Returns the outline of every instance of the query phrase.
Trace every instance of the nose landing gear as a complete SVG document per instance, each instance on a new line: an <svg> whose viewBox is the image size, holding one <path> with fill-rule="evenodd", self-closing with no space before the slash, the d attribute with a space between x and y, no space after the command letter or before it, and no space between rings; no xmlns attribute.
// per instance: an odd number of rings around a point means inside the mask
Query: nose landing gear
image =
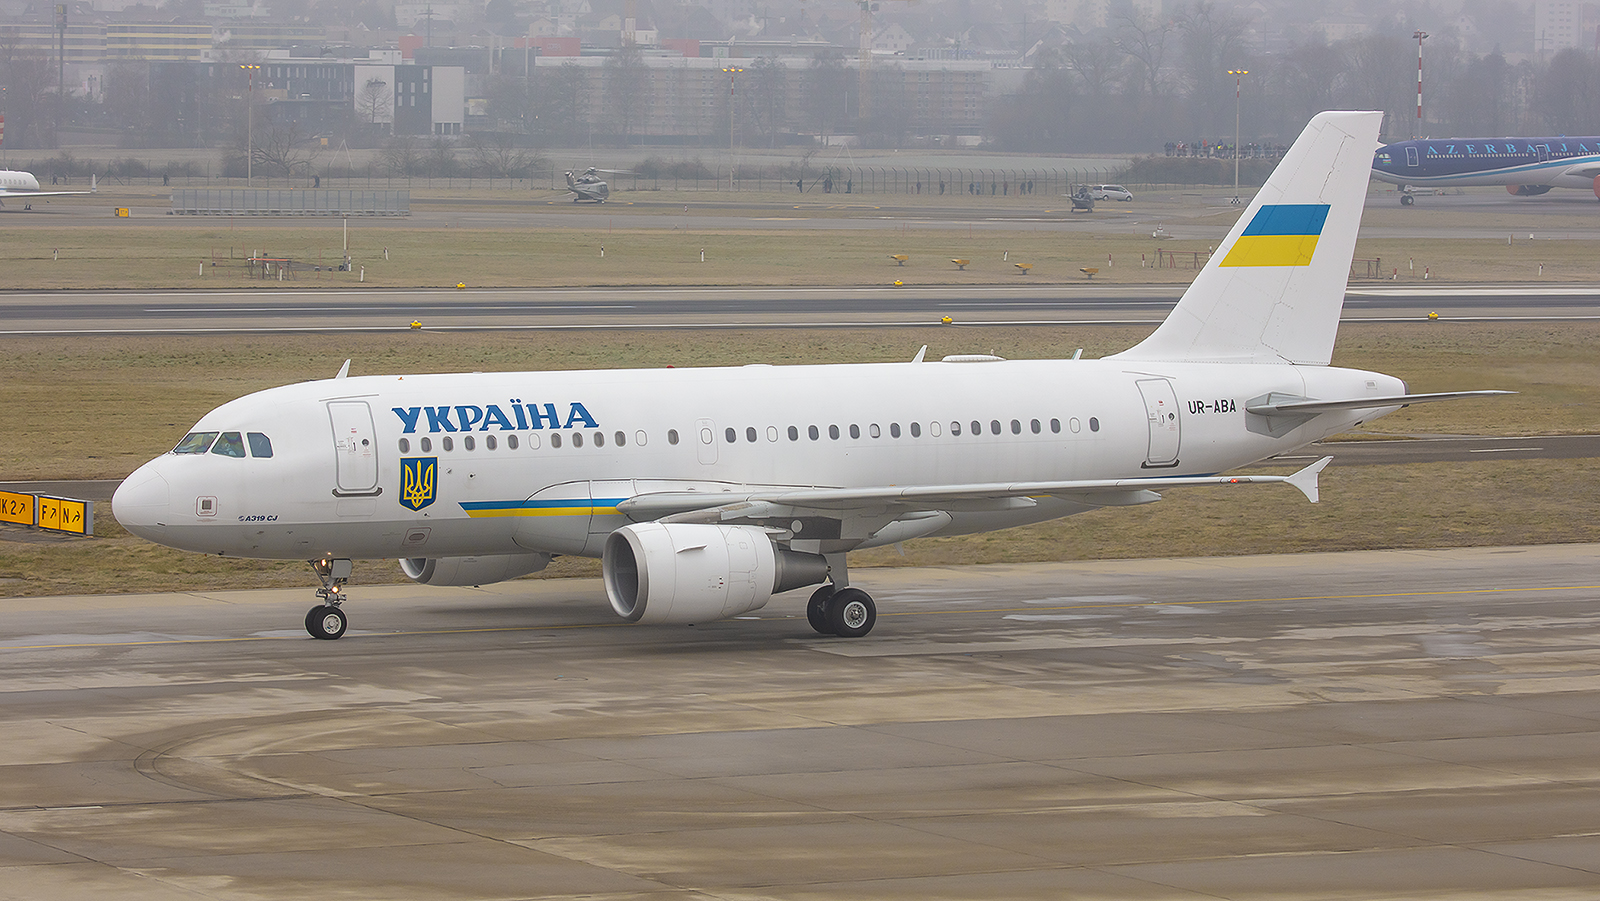
<svg viewBox="0 0 1600 901"><path fill-rule="evenodd" d="M323 640L335 640L343 636L347 628L347 617L340 608L343 598L343 589L352 574L352 560L323 558L311 561L311 565L322 584L316 593L322 603L308 611L305 620L305 628L312 637Z"/></svg>

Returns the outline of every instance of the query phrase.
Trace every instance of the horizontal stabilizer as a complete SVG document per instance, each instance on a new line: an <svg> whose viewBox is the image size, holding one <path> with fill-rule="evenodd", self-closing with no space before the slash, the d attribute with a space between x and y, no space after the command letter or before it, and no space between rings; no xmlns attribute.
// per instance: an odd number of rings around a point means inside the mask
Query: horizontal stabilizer
<svg viewBox="0 0 1600 901"><path fill-rule="evenodd" d="M1507 395L1518 392L1498 390L1473 391L1394 395L1336 400L1322 400L1275 394L1258 401L1251 402L1245 407L1248 413L1263 415L1313 415L1325 412L1358 409L1371 409L1468 398Z"/></svg>

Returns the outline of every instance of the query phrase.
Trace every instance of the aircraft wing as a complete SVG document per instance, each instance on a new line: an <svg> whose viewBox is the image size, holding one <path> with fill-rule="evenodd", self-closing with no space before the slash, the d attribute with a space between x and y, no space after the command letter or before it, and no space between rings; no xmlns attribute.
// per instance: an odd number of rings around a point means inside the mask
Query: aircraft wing
<svg viewBox="0 0 1600 901"><path fill-rule="evenodd" d="M0 188L0 198L30 198L60 196L83 195L97 193L93 191L11 191Z"/></svg>
<svg viewBox="0 0 1600 901"><path fill-rule="evenodd" d="M1575 165L1562 171L1561 176L1566 177L1575 177L1591 179L1600 175L1600 161L1596 161Z"/></svg>
<svg viewBox="0 0 1600 901"><path fill-rule="evenodd" d="M659 520L674 522L760 522L810 514L832 519L882 519L887 522L911 512L951 510L996 510L1035 506L1035 498L1055 497L1095 506L1128 506L1159 500L1158 491L1180 487L1215 486L1272 483L1287 483L1301 491L1313 504L1318 500L1318 476L1333 458L1326 457L1288 476L1248 475L1116 479L851 488L755 488L740 492L669 491L639 495L617 504L617 511L638 521Z"/></svg>

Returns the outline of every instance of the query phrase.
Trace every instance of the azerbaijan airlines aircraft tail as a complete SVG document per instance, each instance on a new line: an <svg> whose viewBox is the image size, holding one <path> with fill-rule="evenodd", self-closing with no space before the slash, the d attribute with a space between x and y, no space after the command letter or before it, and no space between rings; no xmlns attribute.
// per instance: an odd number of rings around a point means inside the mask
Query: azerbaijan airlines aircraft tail
<svg viewBox="0 0 1600 901"><path fill-rule="evenodd" d="M617 616L639 623L700 623L762 608L774 593L816 585L806 612L818 633L865 636L877 618L873 598L850 583L846 553L920 537L980 532L1159 499L1165 489L1284 482L1314 501L1326 458L1289 476L1220 475L1415 403L1496 392L1413 395L1398 378L1329 366L1381 113L1328 111L1314 118L1167 319L1142 344L1102 360L1007 361L984 355L880 364L346 377L279 387L234 400L205 415L173 450L138 469L117 489L113 513L131 532L172 547L222 555L309 560L323 583L305 626L314 637L338 638L347 626L341 603L353 558L398 557L407 576L428 585L478 585L536 572L561 553L602 557L605 591Z"/></svg>
<svg viewBox="0 0 1600 901"><path fill-rule="evenodd" d="M16 170L0 170L0 206L4 206L4 199L24 199L24 209L31 209L31 202L33 198L80 195L97 193L97 176L91 176L91 187L89 191L70 191L42 190L36 177L28 172Z"/></svg>
<svg viewBox="0 0 1600 901"><path fill-rule="evenodd" d="M1379 147L1373 159L1372 174L1377 180L1401 186L1401 205L1414 204L1414 187L1504 186L1513 196L1536 196L1549 192L1553 187L1591 189L1600 199L1600 137L1534 137L1530 138L1464 138L1408 140Z"/></svg>

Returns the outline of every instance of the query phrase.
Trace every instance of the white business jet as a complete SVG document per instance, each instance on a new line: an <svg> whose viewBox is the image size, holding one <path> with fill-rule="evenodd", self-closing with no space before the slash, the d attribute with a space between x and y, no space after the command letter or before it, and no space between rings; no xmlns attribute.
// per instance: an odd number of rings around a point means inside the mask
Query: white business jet
<svg viewBox="0 0 1600 901"><path fill-rule="evenodd" d="M600 556L609 603L624 620L642 623L700 623L762 608L775 593L816 585L807 616L819 633L858 638L873 629L874 599L850 582L846 552L924 537L980 532L1058 518L1102 507L1150 503L1170 488L1283 482L1317 500L1317 477L1328 457L1289 476L1223 475L1237 467L1287 452L1413 403L1500 392L1414 395L1394 376L1328 367L1381 118L1377 112L1326 112L1315 117L1166 320L1148 339L1123 353L1097 360L1005 361L987 354L876 364L347 377L290 385L248 395L209 412L173 450L135 471L114 494L114 514L129 531L170 547L229 556L310 560L322 584L305 626L315 638L337 639L347 628L341 605L353 558L398 557L407 576L427 585L474 586L538 572L557 554Z"/></svg>
<svg viewBox="0 0 1600 901"><path fill-rule="evenodd" d="M82 195L97 193L97 176L91 175L91 187L89 191L74 191L42 190L37 178L27 171L0 169L0 206L4 206L4 199L24 199L24 210L30 210L33 198Z"/></svg>

